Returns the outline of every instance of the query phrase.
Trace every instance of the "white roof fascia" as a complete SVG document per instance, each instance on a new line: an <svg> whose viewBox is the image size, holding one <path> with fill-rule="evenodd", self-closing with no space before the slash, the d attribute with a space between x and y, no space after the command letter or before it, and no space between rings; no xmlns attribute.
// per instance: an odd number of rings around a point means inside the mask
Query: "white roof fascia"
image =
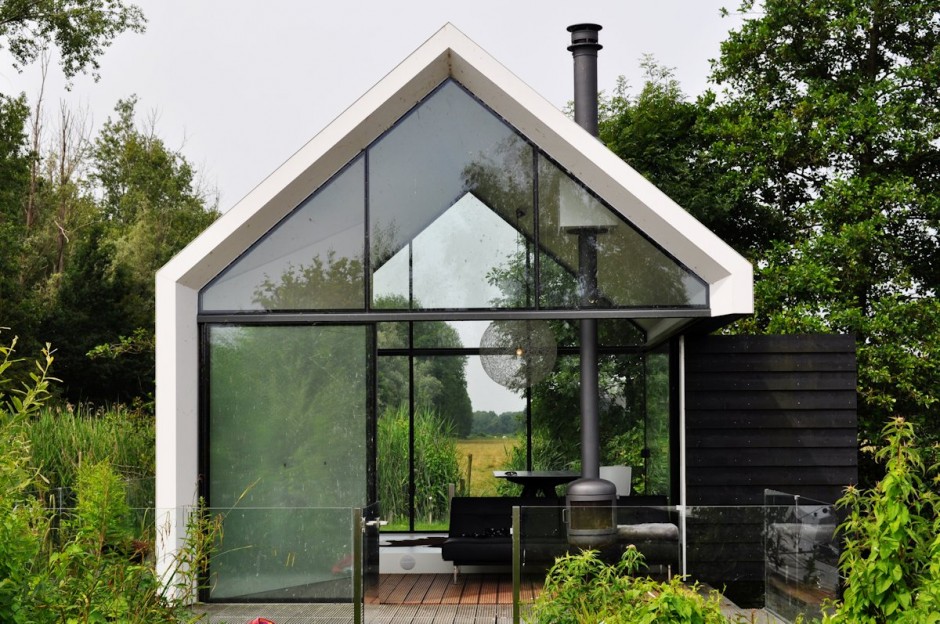
<svg viewBox="0 0 940 624"><path fill-rule="evenodd" d="M600 142L539 95L465 36L453 46L451 58L453 76L479 98L531 140L629 221L694 273L709 283L711 316L753 313L753 272L751 264L727 244Z"/></svg>
<svg viewBox="0 0 940 624"><path fill-rule="evenodd" d="M168 279L198 290L387 129L445 78L452 76L649 237L709 285L711 316L752 313L753 309L753 281L751 264L633 169L454 27L447 24L302 148L160 270Z"/></svg>

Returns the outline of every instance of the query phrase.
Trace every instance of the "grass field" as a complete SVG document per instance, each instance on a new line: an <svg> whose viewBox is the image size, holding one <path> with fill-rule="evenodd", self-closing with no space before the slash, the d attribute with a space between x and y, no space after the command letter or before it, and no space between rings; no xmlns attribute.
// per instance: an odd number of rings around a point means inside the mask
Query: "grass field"
<svg viewBox="0 0 940 624"><path fill-rule="evenodd" d="M457 440L457 447L462 475L466 475L468 464L471 468L470 473L469 495L474 496L496 496L496 480L492 475L493 470L506 469L507 457L510 450L518 441L514 438L480 438L474 439Z"/></svg>

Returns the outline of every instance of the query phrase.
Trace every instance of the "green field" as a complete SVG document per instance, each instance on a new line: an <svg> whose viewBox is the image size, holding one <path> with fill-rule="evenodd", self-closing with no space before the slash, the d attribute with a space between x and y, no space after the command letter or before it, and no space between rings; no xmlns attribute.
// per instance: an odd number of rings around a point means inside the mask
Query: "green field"
<svg viewBox="0 0 940 624"><path fill-rule="evenodd" d="M462 475L466 478L468 465L470 466L469 481L469 496L497 496L496 480L493 476L493 470L507 469L508 453L517 443L517 438L478 438L472 439L457 440L457 447Z"/></svg>

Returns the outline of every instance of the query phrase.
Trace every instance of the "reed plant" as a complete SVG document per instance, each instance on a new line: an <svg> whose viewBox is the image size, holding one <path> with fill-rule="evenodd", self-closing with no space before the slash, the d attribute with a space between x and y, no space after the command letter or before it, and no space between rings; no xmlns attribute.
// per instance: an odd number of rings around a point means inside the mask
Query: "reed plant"
<svg viewBox="0 0 940 624"><path fill-rule="evenodd" d="M435 524L446 521L448 512L448 485L461 483L460 468L456 443L450 425L435 412L426 408L418 408L414 415L414 447L415 521L421 524ZM407 404L387 409L378 419L378 452L377 463L379 492L383 516L396 528L406 528L410 510L409 493L409 478L410 452L409 437L410 419Z"/></svg>
<svg viewBox="0 0 940 624"><path fill-rule="evenodd" d="M152 417L134 412L120 405L99 409L88 406L67 406L63 407L43 407L28 423L28 433L33 464L48 482L50 488L69 488L75 485L79 468L83 462L96 463L107 460L114 470L126 479L152 479L155 473L154 421Z"/></svg>

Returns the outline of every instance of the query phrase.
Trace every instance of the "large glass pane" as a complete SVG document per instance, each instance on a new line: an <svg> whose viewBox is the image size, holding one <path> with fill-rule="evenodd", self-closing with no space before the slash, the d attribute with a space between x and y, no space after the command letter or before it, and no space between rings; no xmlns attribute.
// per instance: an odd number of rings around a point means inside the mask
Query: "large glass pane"
<svg viewBox="0 0 940 624"><path fill-rule="evenodd" d="M376 454L377 486L382 518L388 522L386 529L390 531L410 531L411 502L410 497L410 386L409 358L405 356L380 356L377 361L377 427Z"/></svg>
<svg viewBox="0 0 940 624"><path fill-rule="evenodd" d="M434 356L414 358L415 408L413 417L415 505L415 529L420 530L447 530L449 516L449 492L451 487L458 488L462 479L462 470L458 459L457 438L467 438L471 430L473 414L466 379L466 358L461 356Z"/></svg>
<svg viewBox="0 0 940 624"><path fill-rule="evenodd" d="M211 507L236 510L225 519L223 547L211 562L211 599L306 591L300 585L335 582L336 567L344 556L323 543L348 544L350 507L361 507L366 503L368 329L360 326L210 326L208 334L209 385L208 436L208 488ZM323 511L343 507L346 512Z"/></svg>
<svg viewBox="0 0 940 624"><path fill-rule="evenodd" d="M646 355L646 405L647 415L645 444L647 449L645 483L646 494L666 495L671 501L671 476L670 401L669 356L668 349Z"/></svg>
<svg viewBox="0 0 940 624"><path fill-rule="evenodd" d="M206 311L240 311L360 309L364 308L363 268L365 200L364 162L361 157L299 206L263 238L233 263L201 292L201 310Z"/></svg>
<svg viewBox="0 0 940 624"><path fill-rule="evenodd" d="M580 470L581 454L580 360L579 355L559 355L553 373L532 388L532 468L546 470L569 469ZM600 458L602 465L640 467L644 440L644 398L642 357L638 355L602 355L598 357L599 387L598 403L601 447Z"/></svg>
<svg viewBox="0 0 940 624"><path fill-rule="evenodd" d="M705 283L654 245L618 215L598 200L574 179L546 158L539 156L539 247L552 261L541 261L540 303L543 307L558 308L686 306L705 306L707 292ZM596 296L582 295L581 282L589 283L595 276L588 261L582 268L581 245L596 248Z"/></svg>
<svg viewBox="0 0 940 624"><path fill-rule="evenodd" d="M532 277L525 273L527 245L533 234L532 148L508 126L455 83L447 81L369 149L369 194L374 306L388 308L468 308L523 307L529 304L526 296Z"/></svg>

